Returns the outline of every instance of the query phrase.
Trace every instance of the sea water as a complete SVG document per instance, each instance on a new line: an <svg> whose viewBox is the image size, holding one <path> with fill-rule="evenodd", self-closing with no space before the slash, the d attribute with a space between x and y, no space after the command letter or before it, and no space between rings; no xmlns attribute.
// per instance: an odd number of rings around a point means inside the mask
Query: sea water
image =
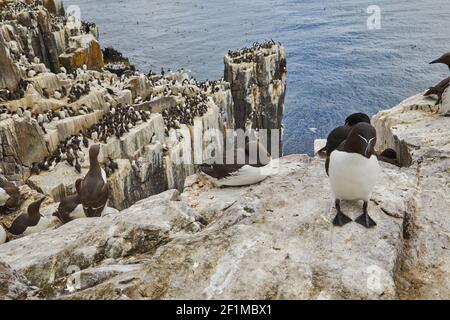
<svg viewBox="0 0 450 320"><path fill-rule="evenodd" d="M66 8L73 4L79 6L82 19L97 23L100 29L100 40L103 47L112 46L123 53L142 72L184 68L199 80L223 78L223 56L230 49L235 49L272 38L283 43L286 49L288 76L284 121L284 154L312 153L314 139L325 137L332 128L341 124L347 115L354 112L366 112L371 116L380 110L392 107L404 99L423 90L450 75L449 70L443 65L429 65L428 62L450 50L450 0L395 0L202 0L78 0L64 2Z"/></svg>

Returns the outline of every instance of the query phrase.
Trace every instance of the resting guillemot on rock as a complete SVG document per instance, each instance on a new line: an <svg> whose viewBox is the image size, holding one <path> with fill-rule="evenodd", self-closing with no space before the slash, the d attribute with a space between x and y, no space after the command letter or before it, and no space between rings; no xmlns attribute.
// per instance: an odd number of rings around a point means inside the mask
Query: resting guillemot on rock
<svg viewBox="0 0 450 320"><path fill-rule="evenodd" d="M52 215L56 217L64 224L76 219L86 217L81 202L79 195L75 193L75 195L68 196L61 199L60 203L57 209Z"/></svg>
<svg viewBox="0 0 450 320"><path fill-rule="evenodd" d="M15 235L29 234L41 231L47 226L47 223L40 224L42 216L39 211L41 204L45 199L43 196L42 198L30 204L27 209L27 212L20 215L14 220L10 227L4 226L7 231L12 234Z"/></svg>
<svg viewBox="0 0 450 320"><path fill-rule="evenodd" d="M257 141L251 141L246 143L245 148L235 148L232 150L228 150L224 153L222 163L217 163L213 162L209 163L205 163L198 166L201 171L210 177L217 186L242 186L254 184L260 182L274 173L273 162L272 158L263 145ZM232 163L228 163L230 159L232 159Z"/></svg>
<svg viewBox="0 0 450 320"><path fill-rule="evenodd" d="M367 210L371 194L377 180L380 171L378 161L374 149L376 142L376 131L374 127L366 122L356 124L352 127L346 139L334 150L330 154L329 160L326 164L326 171L329 176L332 188L335 198L335 202L337 213L333 221L334 226L342 226L351 221L351 219L341 212L340 203L341 200L350 200L348 201L360 200L364 201L363 212L355 221L368 228L375 226L376 224L370 217Z"/></svg>
<svg viewBox="0 0 450 320"><path fill-rule="evenodd" d="M100 217L106 208L109 194L109 190L107 185L106 172L101 167L98 160L98 156L100 151L100 145L97 144L90 147L89 152L90 168L84 179L79 179L74 183L86 216L89 217Z"/></svg>

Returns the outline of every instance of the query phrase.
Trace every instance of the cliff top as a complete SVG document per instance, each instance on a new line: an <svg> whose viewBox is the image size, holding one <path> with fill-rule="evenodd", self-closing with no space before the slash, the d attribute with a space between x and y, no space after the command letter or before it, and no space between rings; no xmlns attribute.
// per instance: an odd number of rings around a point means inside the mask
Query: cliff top
<svg viewBox="0 0 450 320"><path fill-rule="evenodd" d="M450 207L450 160L448 154L449 118L404 102L395 108L381 112L374 119L375 126L381 129L380 143L395 139L409 146L415 145L412 165L401 168L382 163L382 174L369 205L369 212L378 225L369 231L355 222L338 229L330 223L334 214L333 201L323 161L303 155L293 155L281 158L279 173L256 185L239 188L214 188L201 174L190 177L182 194L170 191L142 200L126 210L93 220L81 219L57 229L17 240L0 247L1 260L27 277L33 284L45 289L41 296L57 296L61 298L103 298L252 299L290 299L371 298L375 299L418 298L449 298L450 293L447 281L450 268L450 220L447 214ZM66 271L71 265L80 268L80 287L64 291L68 279ZM342 209L351 217L359 216L361 208L358 204L347 201ZM50 273L43 267L51 265Z"/></svg>

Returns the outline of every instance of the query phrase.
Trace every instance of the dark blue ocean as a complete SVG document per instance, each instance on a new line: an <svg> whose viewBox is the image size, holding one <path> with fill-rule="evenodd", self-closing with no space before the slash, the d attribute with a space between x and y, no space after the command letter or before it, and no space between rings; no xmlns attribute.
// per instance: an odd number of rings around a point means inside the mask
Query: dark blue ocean
<svg viewBox="0 0 450 320"><path fill-rule="evenodd" d="M392 107L404 99L423 90L447 76L449 72L445 66L429 65L429 61L450 50L450 0L442 0L217 0L75 0L64 2L66 8L70 5L78 5L81 10L81 18L98 23L102 46L113 46L130 58L140 71L147 72L151 69L158 71L163 67L175 70L182 67L192 71L192 75L198 79L215 79L223 77L223 56L230 49L235 49L259 41L272 38L283 43L287 51L288 74L287 94L285 106L285 119L284 154L312 152L314 139L324 137L350 113L360 111L373 115L379 110ZM367 26L367 8L371 5L377 5L381 10L381 29L369 30Z"/></svg>

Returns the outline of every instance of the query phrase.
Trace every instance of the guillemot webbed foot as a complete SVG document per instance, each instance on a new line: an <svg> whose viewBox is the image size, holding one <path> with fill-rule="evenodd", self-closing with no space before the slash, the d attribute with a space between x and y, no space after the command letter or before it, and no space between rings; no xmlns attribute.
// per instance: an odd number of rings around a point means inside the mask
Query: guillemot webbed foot
<svg viewBox="0 0 450 320"><path fill-rule="evenodd" d="M342 213L340 206L340 200L336 199L335 204L337 212L336 216L335 217L332 222L334 226L343 226L348 223L352 221L349 217Z"/></svg>
<svg viewBox="0 0 450 320"><path fill-rule="evenodd" d="M353 221L351 219L340 211L338 211L335 217L332 222L334 226L343 226L348 223Z"/></svg>
<svg viewBox="0 0 450 320"><path fill-rule="evenodd" d="M370 228L376 226L376 222L372 219L371 218L367 213L364 213L358 217L355 221L356 222L362 225L367 228Z"/></svg>
<svg viewBox="0 0 450 320"><path fill-rule="evenodd" d="M363 206L364 211L365 212L354 221L362 225L367 228L371 228L377 225L375 221L370 217L367 211L368 202L364 202L364 208Z"/></svg>

